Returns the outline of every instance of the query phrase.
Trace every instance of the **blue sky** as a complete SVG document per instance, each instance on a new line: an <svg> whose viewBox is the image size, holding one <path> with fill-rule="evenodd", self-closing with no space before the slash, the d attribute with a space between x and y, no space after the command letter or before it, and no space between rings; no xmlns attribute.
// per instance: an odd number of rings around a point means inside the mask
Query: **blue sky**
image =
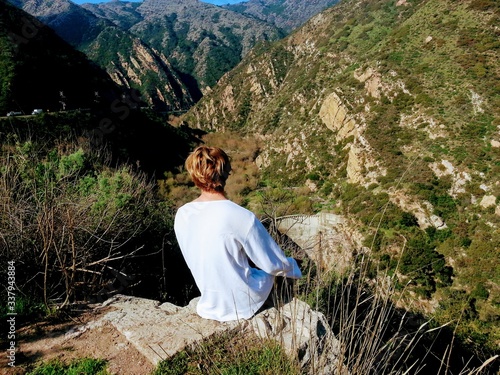
<svg viewBox="0 0 500 375"><path fill-rule="evenodd" d="M243 2L248 0L202 0L200 1L217 5L233 4ZM105 0L72 0L73 2L77 4L90 3L97 3L108 2ZM142 0L128 0L126 1L137 2L142 2Z"/></svg>

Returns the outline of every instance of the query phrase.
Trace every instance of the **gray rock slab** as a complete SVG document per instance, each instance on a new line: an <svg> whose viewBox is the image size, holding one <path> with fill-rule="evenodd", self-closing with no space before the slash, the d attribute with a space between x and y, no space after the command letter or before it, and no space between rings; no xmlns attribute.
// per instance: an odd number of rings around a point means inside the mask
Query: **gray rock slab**
<svg viewBox="0 0 500 375"><path fill-rule="evenodd" d="M199 317L196 312L197 299L192 300L188 306L182 308L169 303L160 304L158 301L122 295L118 295L103 303L103 306L113 307L113 310L100 317L100 322L109 322L121 333L148 359L155 365L162 360L169 358L189 345L210 337L215 333L229 331L238 327L238 322L223 323Z"/></svg>
<svg viewBox="0 0 500 375"><path fill-rule="evenodd" d="M342 368L342 364L339 360L340 345L330 328L325 316L321 313L313 310L305 303L295 298L278 308L267 309L261 312L248 321L248 325L258 337L273 339L280 343L289 355L297 358L304 373L317 375L348 374Z"/></svg>

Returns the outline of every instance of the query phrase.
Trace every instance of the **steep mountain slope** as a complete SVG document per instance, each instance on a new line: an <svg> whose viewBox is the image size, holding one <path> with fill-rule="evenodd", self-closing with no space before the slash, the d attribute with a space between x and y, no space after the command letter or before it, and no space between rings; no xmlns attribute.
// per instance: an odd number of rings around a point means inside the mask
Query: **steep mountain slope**
<svg viewBox="0 0 500 375"><path fill-rule="evenodd" d="M139 2L111 1L96 4L88 3L82 4L81 6L93 13L98 17L110 20L115 24L125 30L127 30L144 18L137 9L142 4Z"/></svg>
<svg viewBox="0 0 500 375"><path fill-rule="evenodd" d="M236 12L253 16L275 25L280 28L289 32L303 24L313 16L338 2L338 0L250 0L242 3L227 5L225 7Z"/></svg>
<svg viewBox="0 0 500 375"><path fill-rule="evenodd" d="M7 111L18 111L29 115L34 108L39 108L45 111L50 110L88 108L95 104L95 92L99 93L101 100L107 100L109 104L116 93L118 96L118 89L113 83L107 74L89 61L84 54L76 51L59 37L48 27L26 13L3 2L0 2L0 44L2 53L0 59L0 113L4 116Z"/></svg>
<svg viewBox="0 0 500 375"><path fill-rule="evenodd" d="M89 17L88 12L70 1L63 0L59 0L48 2L32 0L8 0L14 5L22 9L40 20L51 27L65 40L73 46L79 46L86 43L91 40L95 39L99 34L104 25L101 21L94 17Z"/></svg>
<svg viewBox="0 0 500 375"><path fill-rule="evenodd" d="M231 130L259 134L263 142L258 162L268 184L289 187L308 186L315 201L324 210L332 209L344 213L363 233L378 268L398 275L401 289L406 289L404 306L434 315L438 322L460 321L459 332L477 344L487 342L493 351L500 344L499 317L500 283L498 251L500 247L500 131L499 19L499 5L496 1L480 0L455 1L449 0L347 0L314 17L300 29L279 43L254 50L184 117L189 126L218 131Z"/></svg>
<svg viewBox="0 0 500 375"><path fill-rule="evenodd" d="M181 73L186 81L191 79L193 91L196 87L203 92L207 92L209 87L213 86L222 75L236 65L259 40L275 40L283 36L277 29L263 21L196 0L146 0L137 7L126 2L112 2L93 5L87 3L86 8L92 11L96 16L108 18L116 24L125 27L144 41L168 57L175 69Z"/></svg>
<svg viewBox="0 0 500 375"><path fill-rule="evenodd" d="M113 26L104 29L99 33L98 37L83 50L89 57L107 70L114 81L125 87L138 90L146 103L157 110L184 110L192 106L198 94L190 91L187 85L175 71L170 62L164 54L150 47L138 38L130 36L131 34Z"/></svg>
<svg viewBox="0 0 500 375"><path fill-rule="evenodd" d="M148 46L138 38L123 30L107 20L97 17L87 10L67 0L57 0L49 2L42 2L34 0L18 0L14 3L53 28L64 39L78 49L85 53L94 61L102 67L106 69L115 82L125 87L138 89L146 103L162 110L185 109L192 105L193 100L189 92L172 68L166 57Z"/></svg>

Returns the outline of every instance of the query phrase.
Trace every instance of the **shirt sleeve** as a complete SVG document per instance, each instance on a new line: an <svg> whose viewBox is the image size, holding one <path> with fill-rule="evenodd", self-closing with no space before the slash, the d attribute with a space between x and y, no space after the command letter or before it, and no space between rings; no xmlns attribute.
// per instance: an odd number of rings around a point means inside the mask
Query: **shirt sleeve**
<svg viewBox="0 0 500 375"><path fill-rule="evenodd" d="M260 221L254 216L254 220L249 230L244 243L244 250L252 262L266 273L277 276L281 276L299 279L302 275L296 260L290 257L286 257L283 251L274 240Z"/></svg>

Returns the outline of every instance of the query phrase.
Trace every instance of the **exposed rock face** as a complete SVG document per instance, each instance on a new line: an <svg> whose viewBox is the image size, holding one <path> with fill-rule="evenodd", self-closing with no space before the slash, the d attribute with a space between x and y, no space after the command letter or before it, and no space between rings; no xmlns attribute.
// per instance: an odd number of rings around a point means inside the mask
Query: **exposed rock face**
<svg viewBox="0 0 500 375"><path fill-rule="evenodd" d="M332 333L324 315L311 309L305 302L294 299L278 309L274 308L265 310L249 320L247 329L261 337L277 340L290 355L298 357L303 373L314 375L348 374L343 370L338 358L340 350L339 343Z"/></svg>
<svg viewBox="0 0 500 375"><path fill-rule="evenodd" d="M349 227L346 220L342 216L328 213L320 213L312 216L300 215L295 215L282 218L279 219L279 229L281 233L285 234L304 250L311 259L315 261L316 265L323 270L334 270L340 274L351 264L352 255L354 251L361 248L361 235L357 234L356 231Z"/></svg>
<svg viewBox="0 0 500 375"><path fill-rule="evenodd" d="M481 200L480 204L483 208L487 208L492 206L496 206L496 197L493 195L485 195Z"/></svg>
<svg viewBox="0 0 500 375"><path fill-rule="evenodd" d="M329 374L336 373L339 344L333 335L323 314L314 311L305 303L295 299L279 308L272 308L262 311L250 320L219 322L201 318L196 313L197 299L192 300L188 306L182 308L169 303L161 304L157 301L118 295L101 304L105 307L113 309L97 319L67 333L67 339L110 323L153 364L175 354L189 345L195 344L217 333L237 330L241 334L255 334L263 338L270 338L278 341L289 354L297 357L305 374Z"/></svg>
<svg viewBox="0 0 500 375"><path fill-rule="evenodd" d="M355 79L365 84L365 90L368 95L379 100L383 95L389 98L393 98L401 93L410 94L410 92L406 89L405 84L401 79L397 79L398 74L394 71L390 71L388 75L391 78L389 83L388 77L385 77L375 69L369 67L365 70L356 70L353 75Z"/></svg>
<svg viewBox="0 0 500 375"><path fill-rule="evenodd" d="M349 117L347 111L340 98L335 92L325 98L320 109L319 115L322 120L329 129L336 133L337 140L342 140L351 136L355 137L359 136L359 128L353 118Z"/></svg>
<svg viewBox="0 0 500 375"><path fill-rule="evenodd" d="M452 186L449 190L449 194L455 198L459 193L464 193L467 182L471 181L471 177L469 173L465 171L459 171L450 161L446 160L442 160L441 162L437 162L430 164L430 167L433 171L438 177L447 176L451 176L453 180Z"/></svg>
<svg viewBox="0 0 500 375"><path fill-rule="evenodd" d="M429 227L434 227L437 229L444 229L448 227L441 218L432 214L433 210L433 207L431 203L427 201L419 201L414 199L403 191L397 190L392 190L390 194L390 200L405 211L410 212L416 217L420 228L425 229Z"/></svg>
<svg viewBox="0 0 500 375"><path fill-rule="evenodd" d="M109 322L122 334L151 362L155 364L175 354L187 346L219 332L235 329L238 323L220 323L215 321L202 319L196 313L196 299L184 308L168 303L161 304L157 301L140 298L118 295L106 301L101 305L115 308L107 313L98 320L90 323L74 332L74 334L78 334L88 329L92 329L105 323Z"/></svg>
<svg viewBox="0 0 500 375"><path fill-rule="evenodd" d="M446 130L446 128L443 124L439 124L434 118L419 114L415 115L406 115L402 114L401 117L400 126L407 127L420 131L427 133L428 139L434 140L440 138L445 138L449 136L449 134Z"/></svg>
<svg viewBox="0 0 500 375"><path fill-rule="evenodd" d="M116 58L107 69L110 75L116 83L128 88L133 88L138 87L141 91L143 99L147 104L161 110L182 110L187 108L192 105L194 101L189 91L172 67L170 63L164 55L146 45L139 39L133 39L128 53L117 52ZM97 50L93 49L88 52L89 57L99 61L99 50L105 49L106 46L97 41Z"/></svg>
<svg viewBox="0 0 500 375"><path fill-rule="evenodd" d="M350 116L348 110L337 93L334 92L327 96L322 103L319 113L320 118L327 128L335 133L337 142L347 141L350 136L352 139L348 146L349 148L349 156L347 164L347 175L351 183L358 183L366 185L375 182L377 177L386 174L386 170L377 163L372 155L373 151L371 147L362 135L366 126L358 124L352 116Z"/></svg>
<svg viewBox="0 0 500 375"><path fill-rule="evenodd" d="M491 191L500 185L500 181L496 181L495 183L490 185L482 184L478 187L482 190L487 193L487 194L482 197L479 203L479 206L484 209L488 209L494 206L494 213L498 216L500 216L500 205L497 203L498 199L496 195L491 194ZM477 198L473 195L471 200L472 200L474 204L477 203ZM488 225L492 225L492 223L488 223ZM495 224L492 226L496 228Z"/></svg>

